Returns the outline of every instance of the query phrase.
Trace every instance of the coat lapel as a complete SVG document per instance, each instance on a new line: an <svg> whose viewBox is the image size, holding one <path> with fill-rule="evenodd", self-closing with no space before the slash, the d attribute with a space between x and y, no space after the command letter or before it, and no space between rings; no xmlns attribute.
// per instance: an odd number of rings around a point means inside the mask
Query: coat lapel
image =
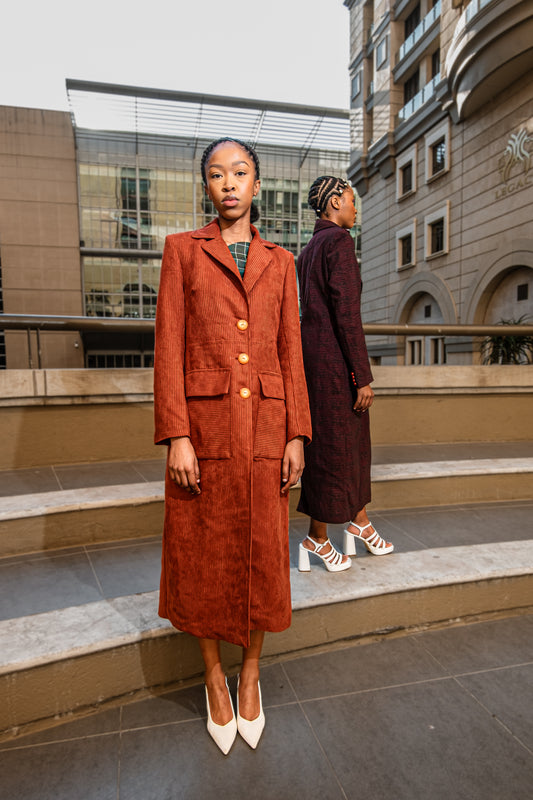
<svg viewBox="0 0 533 800"><path fill-rule="evenodd" d="M242 280L237 266L226 244L221 236L218 221L214 220L203 228L192 233L194 238L202 239L201 248L238 278L239 282L243 283L246 291L250 292L260 276L271 261L270 249L277 246L266 241L262 240L257 229L252 226L253 235L248 254L244 278Z"/></svg>
<svg viewBox="0 0 533 800"><path fill-rule="evenodd" d="M247 292L251 291L254 285L271 261L271 257L270 248L275 246L261 239L256 229L252 227L253 233L253 237L250 245L243 282Z"/></svg>

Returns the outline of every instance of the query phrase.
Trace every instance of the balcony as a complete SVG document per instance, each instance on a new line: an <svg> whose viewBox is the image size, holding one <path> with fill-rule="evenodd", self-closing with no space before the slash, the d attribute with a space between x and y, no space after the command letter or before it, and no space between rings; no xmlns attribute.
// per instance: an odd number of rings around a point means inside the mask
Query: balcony
<svg viewBox="0 0 533 800"><path fill-rule="evenodd" d="M398 53L397 62L399 62L405 57L406 57L423 36L434 24L440 17L441 11L441 0L439 0L431 10L423 19L401 46Z"/></svg>
<svg viewBox="0 0 533 800"><path fill-rule="evenodd" d="M406 120L410 117L417 111L427 102L434 97L437 84L440 82L440 73L437 73L431 81L424 86L422 90L417 93L409 102L405 104L398 114L398 123L402 122Z"/></svg>
<svg viewBox="0 0 533 800"><path fill-rule="evenodd" d="M470 116L502 91L528 74L533 68L533 19L529 5L519 0L472 0L459 18L446 59L445 68L447 87L442 97L443 107L447 109L456 123Z"/></svg>

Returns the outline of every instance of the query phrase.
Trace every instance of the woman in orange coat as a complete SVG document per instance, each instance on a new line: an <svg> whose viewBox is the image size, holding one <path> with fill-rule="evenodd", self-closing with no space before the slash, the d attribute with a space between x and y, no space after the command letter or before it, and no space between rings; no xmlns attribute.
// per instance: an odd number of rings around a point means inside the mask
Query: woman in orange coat
<svg viewBox="0 0 533 800"><path fill-rule="evenodd" d="M204 661L209 733L226 754L238 731L255 748L264 724L259 683L259 660L265 631L280 631L290 626L291 614L288 533L288 497L290 487L298 481L304 466L303 443L312 435L300 339L295 267L292 254L262 239L251 223L252 202L260 188L258 160L254 150L238 140L224 139L211 143L202 156L202 174L206 191L219 217L200 230L166 237L157 307L154 382L155 442L168 445L160 613L177 627L198 637ZM243 646L243 658L237 693L236 719L220 659L220 639Z"/></svg>

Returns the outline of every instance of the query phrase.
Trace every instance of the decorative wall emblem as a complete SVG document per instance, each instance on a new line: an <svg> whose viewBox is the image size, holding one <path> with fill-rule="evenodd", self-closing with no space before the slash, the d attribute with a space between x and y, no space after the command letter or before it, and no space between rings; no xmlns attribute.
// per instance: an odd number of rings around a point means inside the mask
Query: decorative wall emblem
<svg viewBox="0 0 533 800"><path fill-rule="evenodd" d="M533 174L533 137L526 128L521 128L518 132L511 134L504 152L497 163L502 185L496 192L496 199L503 197L527 186L531 185L530 168Z"/></svg>

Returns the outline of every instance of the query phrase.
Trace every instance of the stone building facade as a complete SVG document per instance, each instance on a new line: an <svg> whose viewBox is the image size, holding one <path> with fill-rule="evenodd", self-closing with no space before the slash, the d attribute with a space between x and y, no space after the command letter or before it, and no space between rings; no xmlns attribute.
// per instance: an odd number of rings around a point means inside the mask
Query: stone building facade
<svg viewBox="0 0 533 800"><path fill-rule="evenodd" d="M351 154L348 174L363 201L362 270L364 283L363 316L365 322L495 324L501 319L533 318L533 82L533 6L519 0L435 0L344 0L350 14L351 78ZM369 348L375 364L470 363L479 359L479 344L470 340L418 337L373 339Z"/></svg>

